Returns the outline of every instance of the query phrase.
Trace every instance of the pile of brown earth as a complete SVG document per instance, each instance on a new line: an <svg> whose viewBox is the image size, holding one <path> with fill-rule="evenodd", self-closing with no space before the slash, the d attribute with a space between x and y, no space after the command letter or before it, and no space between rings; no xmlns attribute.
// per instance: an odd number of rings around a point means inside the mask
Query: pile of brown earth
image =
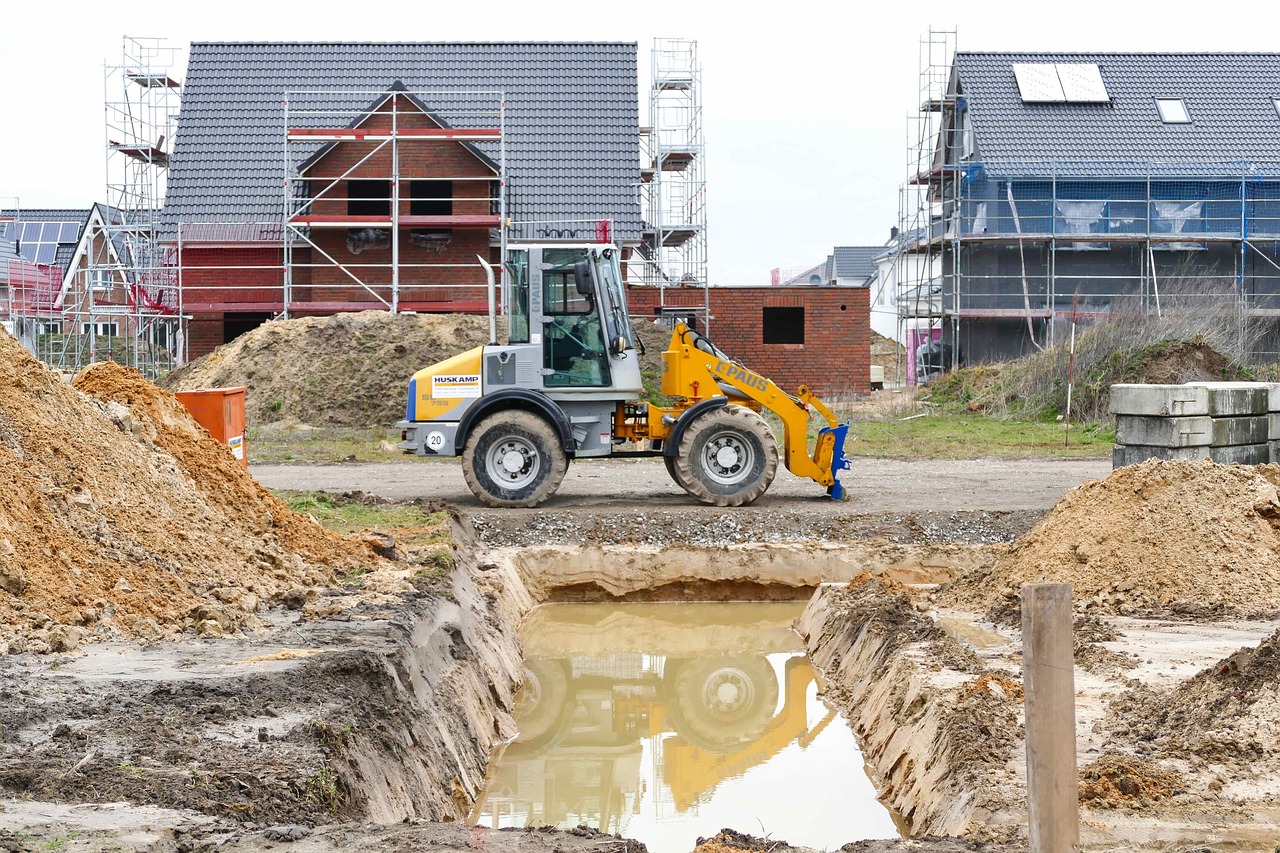
<svg viewBox="0 0 1280 853"><path fill-rule="evenodd" d="M1146 745L1154 755L1199 761L1236 762L1244 765L1280 758L1280 631L1275 632L1255 647L1243 648L1165 692L1138 688L1122 695L1110 708L1112 735Z"/></svg>
<svg viewBox="0 0 1280 853"><path fill-rule="evenodd" d="M871 331L871 364L884 367L885 380L887 384L897 384L905 380L905 374L900 375L899 370L900 365L905 366L906 348L894 340Z"/></svg>
<svg viewBox="0 0 1280 853"><path fill-rule="evenodd" d="M1067 493L1055 507L988 569L961 578L939 593L939 598L977 609L1005 608L1026 582L1067 582L1073 585L1076 602L1097 612L1126 614L1169 610L1188 616L1223 613L1270 614L1280 609L1280 466L1224 466L1209 461L1152 461L1115 470L1104 480L1086 482Z"/></svg>
<svg viewBox="0 0 1280 853"><path fill-rule="evenodd" d="M369 546L357 539L330 534L259 486L220 443L199 426L175 398L152 385L135 372L110 362L89 367L69 385L61 375L38 362L9 336L0 334L0 651L65 651L87 638L128 636L153 638L192 627L208 635L240 629L254 610L296 588L328 583L342 572L379 563Z"/></svg>
<svg viewBox="0 0 1280 853"><path fill-rule="evenodd" d="M268 322L164 377L159 384L171 391L247 386L246 415L250 427L285 422L322 427L369 427L390 425L403 418L409 377L417 370L488 342L488 318L456 314L391 314L382 310ZM670 331L639 319L634 326L647 351L640 361L656 383Z"/></svg>
<svg viewBox="0 0 1280 853"><path fill-rule="evenodd" d="M255 426L286 420L315 426L382 427L403 418L409 377L419 369L488 342L488 318L466 315L391 314L382 310L269 322L164 377L160 384L168 390L247 386L246 413L249 424Z"/></svg>

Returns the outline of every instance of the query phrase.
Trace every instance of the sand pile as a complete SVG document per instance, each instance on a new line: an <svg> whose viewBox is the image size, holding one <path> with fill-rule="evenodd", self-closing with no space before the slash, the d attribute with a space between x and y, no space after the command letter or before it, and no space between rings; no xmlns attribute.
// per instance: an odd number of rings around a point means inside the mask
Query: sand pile
<svg viewBox="0 0 1280 853"><path fill-rule="evenodd" d="M1280 630L1253 647L1246 647L1166 691L1139 689L1125 693L1109 708L1114 735L1151 746L1157 754L1184 758L1193 756L1212 761L1236 760L1247 764L1259 758L1280 756Z"/></svg>
<svg viewBox="0 0 1280 853"><path fill-rule="evenodd" d="M269 322L164 377L159 384L170 391L247 386L246 413L249 425L257 427L282 422L319 426L354 427L388 426L403 418L409 378L419 369L488 342L488 317L451 314L391 314L382 310ZM657 383L661 368L661 353L670 338L670 331L637 317L634 327L648 351L640 360Z"/></svg>
<svg viewBox="0 0 1280 853"><path fill-rule="evenodd" d="M330 534L259 487L222 446L199 427L175 399L146 382L137 373L109 362L91 367L75 379L76 390L5 335L0 335L0 646L38 650L72 647L86 634L153 637L187 627L203 626L205 633L236 630L250 611L296 587L330 582L338 571L377 562L363 542Z"/></svg>
<svg viewBox="0 0 1280 853"><path fill-rule="evenodd" d="M188 390L211 387L248 386L246 402L248 420L252 427L287 420L318 426L368 427L389 425L403 418L409 378L418 369L488 342L488 319L465 315L391 314L382 310L268 322L165 377L160 384L168 390Z"/></svg>
<svg viewBox="0 0 1280 853"><path fill-rule="evenodd" d="M1277 495L1280 469L1275 466L1224 466L1209 462L1150 462L1118 469L1103 481L1089 481L1067 493L1039 523L986 571L963 577L939 594L942 599L981 609L1006 602L1027 582L1048 581L1073 583L1076 604L1120 614L1167 607L1191 616L1200 611L1267 613L1280 610L1280 499Z"/></svg>

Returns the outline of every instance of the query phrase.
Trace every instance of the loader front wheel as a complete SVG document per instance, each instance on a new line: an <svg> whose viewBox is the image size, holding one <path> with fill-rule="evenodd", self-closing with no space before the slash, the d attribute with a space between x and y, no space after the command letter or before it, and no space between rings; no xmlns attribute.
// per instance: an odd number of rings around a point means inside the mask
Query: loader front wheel
<svg viewBox="0 0 1280 853"><path fill-rule="evenodd" d="M464 476L470 489L484 503L492 507L533 507L548 499L557 491L567 469L567 458L553 429L545 420L529 412L508 410L486 417L475 428L468 440L462 458Z"/></svg>
<svg viewBox="0 0 1280 853"><path fill-rule="evenodd" d="M691 495L703 503L723 507L749 505L767 491L777 471L778 451L776 440L764 419L751 409L737 405L727 405L701 415L686 431L671 469L675 481Z"/></svg>

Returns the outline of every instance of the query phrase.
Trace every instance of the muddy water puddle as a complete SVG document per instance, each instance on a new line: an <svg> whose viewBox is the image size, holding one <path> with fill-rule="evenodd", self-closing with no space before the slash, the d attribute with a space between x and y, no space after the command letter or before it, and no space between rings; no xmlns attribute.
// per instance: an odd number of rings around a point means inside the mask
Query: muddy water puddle
<svg viewBox="0 0 1280 853"><path fill-rule="evenodd" d="M759 603L555 604L535 609L522 628L527 681L517 713L520 736L495 756L488 784L471 818L474 823L495 827L554 826L567 829L582 824L642 841L655 853L683 853L725 826L818 849L834 849L852 840L898 837L894 819L877 800L849 726L818 699L819 684L791 625L804 608L803 602Z"/></svg>

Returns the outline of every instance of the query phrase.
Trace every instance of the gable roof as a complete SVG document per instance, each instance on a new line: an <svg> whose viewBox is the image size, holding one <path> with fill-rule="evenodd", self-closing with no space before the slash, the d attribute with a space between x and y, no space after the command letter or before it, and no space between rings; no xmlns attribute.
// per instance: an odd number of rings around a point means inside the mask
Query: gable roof
<svg viewBox="0 0 1280 853"><path fill-rule="evenodd" d="M1155 173L1189 176L1239 176L1244 172L1280 175L1280 119L1272 99L1280 96L1280 54L1212 53L956 53L953 76L971 119L979 160L992 174L1072 174L1107 176L1144 176L1155 162ZM1098 103L1023 103L1014 74L1013 63L1051 63L1097 64L1110 101ZM1163 124L1156 109L1156 98L1183 98L1192 119L1190 124Z"/></svg>
<svg viewBox="0 0 1280 853"><path fill-rule="evenodd" d="M844 279L852 279L863 280L876 274L875 257L884 250L884 246L856 246L852 247L834 247L834 277Z"/></svg>
<svg viewBox="0 0 1280 853"><path fill-rule="evenodd" d="M366 93L343 96L308 95L308 108L332 112L365 108L371 91L385 92L398 80L411 92L502 90L506 103L506 143L509 216L517 221L610 218L620 241L640 240L638 105L635 43L278 43L192 42L162 217L171 229L176 222L269 222L281 219L284 140L282 105L286 92L335 90ZM425 104L432 113L460 127L476 121L453 121L451 104L442 102ZM289 152L302 161L320 148L290 143ZM495 161L499 144L479 141L476 148ZM513 228L513 238L537 238L537 228ZM582 236L594 235L594 226L584 222Z"/></svg>
<svg viewBox="0 0 1280 853"><path fill-rule="evenodd" d="M347 128L359 128L372 118L374 114L381 110L393 94L399 94L437 126L444 129L452 128L450 124L438 113L430 108L416 95L407 91L402 81L395 80L386 93L379 96L364 110L347 124ZM297 171L303 175L326 155L342 143L336 140L327 143L297 165ZM495 174L500 174L500 166L470 141L460 141L459 144Z"/></svg>

